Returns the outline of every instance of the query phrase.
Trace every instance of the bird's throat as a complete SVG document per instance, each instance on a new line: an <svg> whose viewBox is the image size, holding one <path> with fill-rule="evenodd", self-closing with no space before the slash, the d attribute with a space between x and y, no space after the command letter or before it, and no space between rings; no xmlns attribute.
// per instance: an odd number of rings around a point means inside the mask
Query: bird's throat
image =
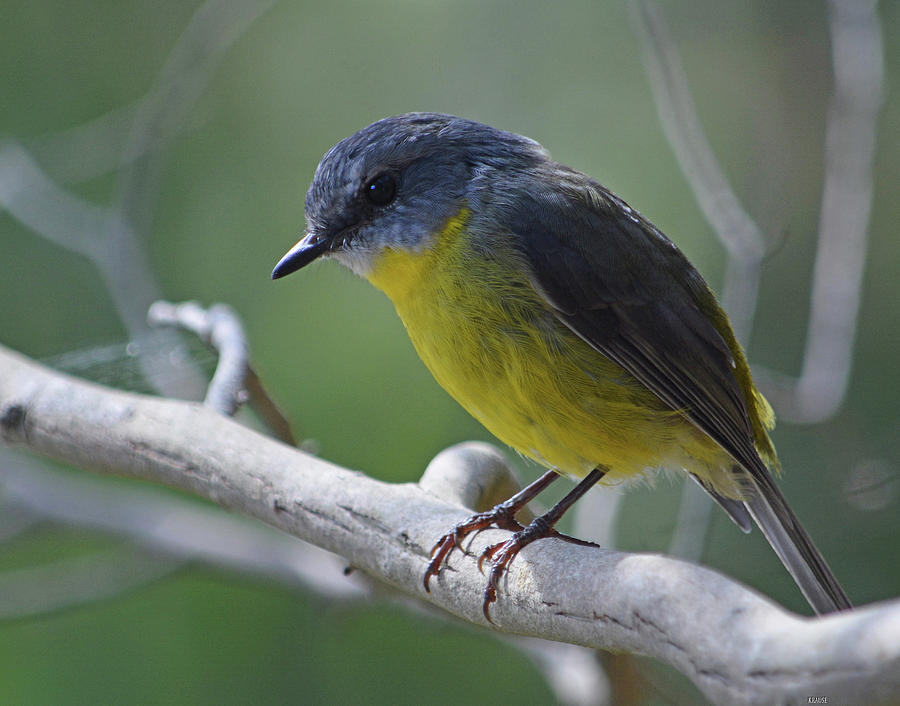
<svg viewBox="0 0 900 706"><path fill-rule="evenodd" d="M367 278L373 285L385 292L399 310L405 308L406 302L410 297L415 297L421 283L427 278L434 276L448 261L457 259L466 244L465 230L472 212L465 206L457 214L449 219L435 236L431 244L420 252L416 252L399 248L387 248L377 256Z"/></svg>

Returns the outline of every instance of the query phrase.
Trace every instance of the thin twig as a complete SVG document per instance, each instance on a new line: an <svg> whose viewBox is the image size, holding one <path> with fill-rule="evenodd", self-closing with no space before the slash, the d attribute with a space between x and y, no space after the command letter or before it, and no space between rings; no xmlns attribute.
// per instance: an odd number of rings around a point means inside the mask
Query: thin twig
<svg viewBox="0 0 900 706"><path fill-rule="evenodd" d="M228 49L257 19L275 4L275 0L207 0L196 12L173 48L153 87L138 107L130 137L125 146L122 158L123 165L112 210L123 223L128 223L139 236L146 236L151 227L164 163L165 150L161 149L174 135L173 126L184 122L192 108L203 94ZM129 239L134 236L126 230L119 230L119 224L113 221L108 236L112 244L122 238ZM142 302L141 319L153 300Z"/></svg>
<svg viewBox="0 0 900 706"><path fill-rule="evenodd" d="M205 309L195 302L175 304L157 300L148 311L148 321L155 326L176 326L191 332L218 353L219 361L206 393L204 404L226 416L233 416L240 406L249 399L262 417L281 441L295 445L295 441L286 418L266 392L250 364L249 344L240 319L231 308L223 304L217 304Z"/></svg>
<svg viewBox="0 0 900 706"><path fill-rule="evenodd" d="M297 446L298 442L288 419L266 390L261 380L253 367L248 366L248 376L245 382L251 405L264 423L276 438L292 446Z"/></svg>

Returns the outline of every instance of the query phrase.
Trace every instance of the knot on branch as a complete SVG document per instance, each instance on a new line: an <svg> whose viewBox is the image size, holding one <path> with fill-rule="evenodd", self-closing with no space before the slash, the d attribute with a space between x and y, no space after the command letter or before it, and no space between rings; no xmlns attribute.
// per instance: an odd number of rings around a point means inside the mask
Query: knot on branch
<svg viewBox="0 0 900 706"><path fill-rule="evenodd" d="M6 406L0 413L0 430L3 434L4 438L8 439L15 435L19 436L24 435L24 430L26 415L26 408L21 404L17 403L13 403Z"/></svg>

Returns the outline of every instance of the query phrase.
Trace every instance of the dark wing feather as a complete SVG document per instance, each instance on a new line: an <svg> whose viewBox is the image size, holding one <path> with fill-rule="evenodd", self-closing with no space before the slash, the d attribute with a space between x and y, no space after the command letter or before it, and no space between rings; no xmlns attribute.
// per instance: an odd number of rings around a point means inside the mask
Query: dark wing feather
<svg viewBox="0 0 900 706"><path fill-rule="evenodd" d="M511 225L531 269L533 283L562 322L585 341L636 377L672 409L677 410L722 446L743 467L754 475L767 471L756 450L746 402L734 370L734 357L726 342L705 312L718 305L713 295L689 261L664 235L610 194L593 185L589 197L573 194L571 203L560 202L557 196L549 203L540 194L529 200L529 206L517 212Z"/></svg>
<svg viewBox="0 0 900 706"><path fill-rule="evenodd" d="M554 167L552 178L569 187L567 192L524 187L525 200L507 213L509 225L531 271L532 283L561 321L585 341L629 372L674 410L678 411L722 446L749 475L754 490L743 502L729 499L709 488L710 493L743 530L749 529L749 516L753 517L818 614L851 608L850 601L783 497L756 448L753 425L736 371L735 354L714 322L729 326L711 291L682 253L658 230L611 193L580 175L569 173L569 179L557 179L564 170Z"/></svg>

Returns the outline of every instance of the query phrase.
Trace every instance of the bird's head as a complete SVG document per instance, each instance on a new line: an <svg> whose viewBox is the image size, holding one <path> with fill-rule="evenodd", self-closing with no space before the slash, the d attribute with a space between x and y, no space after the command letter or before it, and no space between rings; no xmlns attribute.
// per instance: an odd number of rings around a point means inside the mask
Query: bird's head
<svg viewBox="0 0 900 706"><path fill-rule="evenodd" d="M307 230L303 238L279 261L271 276L281 278L322 257L332 257L362 276L369 274L378 256L386 249L420 252L429 247L444 224L466 207L484 198L490 178L520 170L548 157L541 146L532 140L476 122L443 114L413 113L382 119L338 143L322 158L306 197Z"/></svg>

